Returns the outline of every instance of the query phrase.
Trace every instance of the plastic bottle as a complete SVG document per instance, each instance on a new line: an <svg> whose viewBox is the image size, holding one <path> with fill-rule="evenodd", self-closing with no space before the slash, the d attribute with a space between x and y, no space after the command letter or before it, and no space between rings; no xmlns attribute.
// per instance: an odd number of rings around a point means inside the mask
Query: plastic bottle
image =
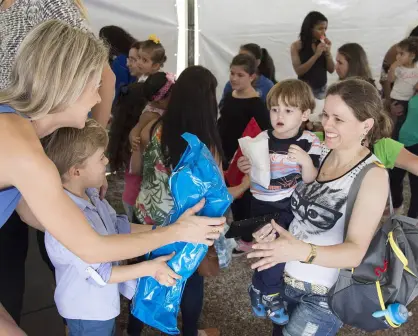
<svg viewBox="0 0 418 336"><path fill-rule="evenodd" d="M378 311L377 311L373 313L373 317L378 318L386 316L388 316L395 324L400 325L406 322L407 321L410 314L405 306L399 303L393 303L388 306L386 310Z"/></svg>

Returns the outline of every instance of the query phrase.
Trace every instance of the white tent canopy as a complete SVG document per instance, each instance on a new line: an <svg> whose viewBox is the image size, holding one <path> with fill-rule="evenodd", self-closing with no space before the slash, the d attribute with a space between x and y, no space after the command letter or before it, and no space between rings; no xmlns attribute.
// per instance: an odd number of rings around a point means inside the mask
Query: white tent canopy
<svg viewBox="0 0 418 336"><path fill-rule="evenodd" d="M290 55L290 44L297 39L303 19L309 11L316 10L322 12L329 20L328 36L332 42L332 50L334 57L338 47L347 42L356 42L362 45L367 53L374 77L379 79L382 60L388 48L405 37L418 22L418 4L416 0L292 0L190 0L195 2L195 56L195 62L209 68L217 78L219 83L219 95L228 79L228 70L231 59L238 51L240 45L246 43L256 43L268 50L274 59L276 68L276 76L278 80L296 77L291 64ZM188 8L193 8L184 0L125 0L117 2L113 0L85 0L93 30L97 31L103 26L112 24L121 26L138 39L146 39L149 34L157 34L167 51L168 59L165 69L179 74L187 64L187 50ZM331 75L328 82L336 81L336 75Z"/></svg>

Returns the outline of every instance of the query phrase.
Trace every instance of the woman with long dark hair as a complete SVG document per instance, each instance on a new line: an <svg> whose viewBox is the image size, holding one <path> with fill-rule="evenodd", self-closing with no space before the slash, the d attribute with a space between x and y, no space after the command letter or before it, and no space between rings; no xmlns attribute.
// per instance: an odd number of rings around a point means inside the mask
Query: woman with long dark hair
<svg viewBox="0 0 418 336"><path fill-rule="evenodd" d="M304 81L310 85L313 91L315 98L324 100L327 82L327 72L333 73L335 68L333 59L330 51L331 45L331 41L326 37L326 33L328 26L328 20L321 12L311 11L305 18L302 24L299 39L291 44L291 55L293 67L299 79Z"/></svg>
<svg viewBox="0 0 418 336"><path fill-rule="evenodd" d="M137 78L130 74L127 64L130 49L136 41L127 31L120 27L111 25L109 26L102 27L99 32L99 36L107 42L110 46L109 59L109 63L116 77L115 90L115 101L119 95L121 87L134 82Z"/></svg>

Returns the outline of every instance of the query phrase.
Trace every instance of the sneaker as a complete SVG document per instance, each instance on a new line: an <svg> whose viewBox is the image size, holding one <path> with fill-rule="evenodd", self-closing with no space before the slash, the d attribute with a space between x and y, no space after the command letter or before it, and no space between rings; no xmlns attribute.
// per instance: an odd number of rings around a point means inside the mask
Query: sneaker
<svg viewBox="0 0 418 336"><path fill-rule="evenodd" d="M210 328L208 329L198 330L198 336L220 336L220 331L218 329L214 328Z"/></svg>
<svg viewBox="0 0 418 336"><path fill-rule="evenodd" d="M262 295L262 302L266 310L266 314L270 319L274 323L280 325L286 325L289 321L289 317L286 310L283 300L279 292L278 294L266 295Z"/></svg>
<svg viewBox="0 0 418 336"><path fill-rule="evenodd" d="M250 297L252 309L255 316L261 318L265 318L266 316L266 309L262 301L262 295L260 291L256 289L253 285L249 285L248 292Z"/></svg>
<svg viewBox="0 0 418 336"><path fill-rule="evenodd" d="M237 242L237 246L233 249L232 254L233 257L235 257L243 255L248 253L252 251L253 242L245 242L241 240L238 240Z"/></svg>

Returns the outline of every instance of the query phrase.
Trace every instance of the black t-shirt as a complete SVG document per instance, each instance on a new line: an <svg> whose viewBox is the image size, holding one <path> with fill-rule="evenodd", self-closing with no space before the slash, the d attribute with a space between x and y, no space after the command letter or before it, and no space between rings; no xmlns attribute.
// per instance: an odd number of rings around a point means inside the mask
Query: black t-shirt
<svg viewBox="0 0 418 336"><path fill-rule="evenodd" d="M224 169L227 169L228 166L238 148L238 139L241 138L244 131L250 120L254 117L260 128L264 130L271 128L271 125L269 112L260 97L242 99L233 97L232 93L228 93L225 97L223 105L220 111L220 117L218 121L218 128L220 133L224 155Z"/></svg>
<svg viewBox="0 0 418 336"><path fill-rule="evenodd" d="M310 69L304 74L298 78L309 84L312 89L319 89L323 87L327 84L327 72L326 57L324 52L316 61ZM315 54L311 47L300 49L299 53L301 64L305 63Z"/></svg>

